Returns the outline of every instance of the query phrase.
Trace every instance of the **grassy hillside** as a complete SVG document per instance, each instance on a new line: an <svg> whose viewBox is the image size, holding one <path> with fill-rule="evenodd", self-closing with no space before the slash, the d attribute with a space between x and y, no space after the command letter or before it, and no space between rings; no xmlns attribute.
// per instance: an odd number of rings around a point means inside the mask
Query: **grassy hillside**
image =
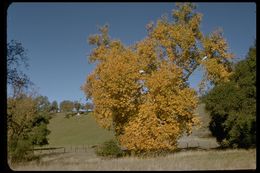
<svg viewBox="0 0 260 173"><path fill-rule="evenodd" d="M94 145L102 143L107 140L113 138L113 133L104 129L99 127L91 113L86 115L76 116L69 118L65 118L65 115L62 113L57 113L50 121L48 127L51 131L51 134L49 136L49 147L60 146L71 146ZM199 145L205 148L209 148L216 147L217 145L215 138L210 137L210 133L208 129L208 124L210 120L209 116L204 109L205 105L201 103L196 111L200 117L202 122L202 127L199 129L194 128L193 133L189 136L184 135L179 141L179 145L181 148L186 147L188 142L188 146L197 146Z"/></svg>
<svg viewBox="0 0 260 173"><path fill-rule="evenodd" d="M62 113L57 113L50 121L48 128L51 132L49 136L48 135L49 141L49 145L50 147L57 146L69 146L74 145L72 146L83 145L93 145L104 142L105 141L109 139L113 138L113 133L102 128L98 126L94 118L90 113L79 116L69 117L71 118L65 118L64 114Z"/></svg>

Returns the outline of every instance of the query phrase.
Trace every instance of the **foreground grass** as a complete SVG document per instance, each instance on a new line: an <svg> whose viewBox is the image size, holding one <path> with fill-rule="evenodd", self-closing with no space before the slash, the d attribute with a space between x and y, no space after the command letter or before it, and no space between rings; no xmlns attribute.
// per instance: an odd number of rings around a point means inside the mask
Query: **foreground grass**
<svg viewBox="0 0 260 173"><path fill-rule="evenodd" d="M221 150L199 151L184 151L178 152L164 156L155 157L151 158L147 158L127 157L115 159L103 159L95 155L93 151L91 151L84 153L72 153L58 154L50 156L46 156L42 158L40 162L37 164L34 162L21 165L12 166L12 170L235 170L252 169L256 169L256 149L244 150L240 150L236 149L234 150Z"/></svg>

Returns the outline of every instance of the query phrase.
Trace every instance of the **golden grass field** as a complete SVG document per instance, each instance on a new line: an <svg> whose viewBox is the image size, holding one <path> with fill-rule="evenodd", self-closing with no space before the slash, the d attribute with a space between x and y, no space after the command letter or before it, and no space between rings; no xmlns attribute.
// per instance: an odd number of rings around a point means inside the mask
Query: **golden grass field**
<svg viewBox="0 0 260 173"><path fill-rule="evenodd" d="M103 159L94 155L93 149L88 152L57 154L51 156L47 156L43 157L40 163L32 162L28 164L22 165L17 165L11 168L14 170L22 170L26 171L33 170L134 170L173 170L171 171L182 170L233 170L256 169L256 149L244 150L208 151L183 151L168 155L148 158L129 157L109 159Z"/></svg>

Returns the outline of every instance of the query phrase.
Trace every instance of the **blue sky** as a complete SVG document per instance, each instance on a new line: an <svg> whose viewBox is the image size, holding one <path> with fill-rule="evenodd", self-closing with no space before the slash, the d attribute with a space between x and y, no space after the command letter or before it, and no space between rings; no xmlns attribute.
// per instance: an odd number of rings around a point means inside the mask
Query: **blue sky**
<svg viewBox="0 0 260 173"><path fill-rule="evenodd" d="M98 27L108 23L110 27L110 36L116 39L120 39L124 44L129 45L134 43L144 38L146 35L145 25L151 21L156 21L163 14L168 14L170 19L174 3L14 3L9 6L7 13L7 41L14 39L20 41L28 51L28 56L30 65L29 69L24 71L38 88L40 94L48 97L50 101L57 101L68 100L85 102L85 95L79 88L84 82L87 76L96 67L92 64L88 64L87 56L91 51L91 47L87 42L88 36L98 32ZM197 3L197 11L203 14L201 29L204 34L207 34L220 26L224 32L224 36L227 40L231 52L235 54L235 58L244 58L249 48L253 43L256 37L256 3ZM190 83L192 87L196 87L201 76L198 72L191 76Z"/></svg>

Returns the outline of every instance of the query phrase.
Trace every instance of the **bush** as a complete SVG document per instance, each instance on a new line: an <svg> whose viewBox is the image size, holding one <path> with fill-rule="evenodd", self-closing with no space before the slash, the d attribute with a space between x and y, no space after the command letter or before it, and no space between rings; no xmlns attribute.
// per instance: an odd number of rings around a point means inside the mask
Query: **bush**
<svg viewBox="0 0 260 173"><path fill-rule="evenodd" d="M113 157L119 157L123 156L124 153L119 146L117 141L113 139L105 142L101 145L96 148L96 153L98 156Z"/></svg>
<svg viewBox="0 0 260 173"><path fill-rule="evenodd" d="M135 156L143 158L149 157L153 157L164 156L168 154L174 152L171 150L148 150L142 151L126 150L122 150L120 147L118 142L114 139L110 140L105 142L101 145L96 148L96 153L99 157L100 156L111 158L115 158L125 156Z"/></svg>
<svg viewBox="0 0 260 173"><path fill-rule="evenodd" d="M65 118L69 119L70 118L75 116L77 114L73 112L65 112Z"/></svg>
<svg viewBox="0 0 260 173"><path fill-rule="evenodd" d="M133 156L136 156L142 158L151 158L165 156L168 154L174 153L175 152L179 150L177 149L173 150L165 149L155 149L157 150L152 150L136 151L130 151L130 153L129 154Z"/></svg>
<svg viewBox="0 0 260 173"><path fill-rule="evenodd" d="M17 139L13 141L10 141L9 144L9 156L11 160L13 163L16 162L28 161L29 160L32 158L33 158L32 144L28 141L30 140L21 139Z"/></svg>
<svg viewBox="0 0 260 173"><path fill-rule="evenodd" d="M28 161L34 158L32 148L33 150L33 146L38 145L40 146L48 144L48 140L47 137L50 132L47 128L47 124L49 123L49 116L48 109L45 109L49 103L45 102L42 102L42 97L35 98L31 96L25 94L15 98L8 98L8 104L7 115L8 119L7 124L8 126L7 130L8 138L8 151L9 157L12 162Z"/></svg>

